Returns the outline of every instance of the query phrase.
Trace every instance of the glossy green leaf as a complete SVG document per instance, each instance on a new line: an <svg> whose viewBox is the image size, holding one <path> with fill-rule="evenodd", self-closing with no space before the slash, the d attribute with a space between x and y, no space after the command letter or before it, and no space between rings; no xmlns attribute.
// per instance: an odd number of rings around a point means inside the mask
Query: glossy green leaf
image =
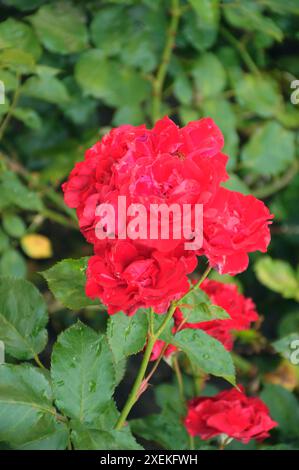
<svg viewBox="0 0 299 470"><path fill-rule="evenodd" d="M258 128L251 138L243 148L241 154L242 161L245 167L256 174L267 175L276 175L286 170L295 158L295 137L294 133L285 129L279 124L277 122L271 121Z"/></svg>
<svg viewBox="0 0 299 470"><path fill-rule="evenodd" d="M40 197L37 193L32 191L22 183L16 174L11 171L4 171L0 173L0 193L1 197L0 202L0 209L3 209L7 207L16 206L22 209L33 211L41 211L43 208L43 204Z"/></svg>
<svg viewBox="0 0 299 470"><path fill-rule="evenodd" d="M235 384L235 370L231 356L221 343L203 331L198 329L186 329L177 333L171 342L186 354L195 367L202 369L205 373L221 377L233 384Z"/></svg>
<svg viewBox="0 0 299 470"><path fill-rule="evenodd" d="M196 323L210 321L218 319L229 319L230 317L228 313L222 308L218 306L212 304L208 296L204 291L199 288L192 290L185 296L183 302L180 306L180 310L181 310L187 323Z"/></svg>
<svg viewBox="0 0 299 470"><path fill-rule="evenodd" d="M224 15L229 24L239 29L241 28L250 31L260 31L270 36L279 41L283 38L283 34L281 30L272 19L265 15L262 10L263 4L250 0L243 0L232 5L228 1L224 6Z"/></svg>
<svg viewBox="0 0 299 470"><path fill-rule="evenodd" d="M44 374L35 368L29 365L0 365L0 411L1 415L0 428L0 441L8 443L13 448L30 450L61 450L66 448L68 433L65 424L57 422L57 414L53 404L53 399L50 385Z"/></svg>
<svg viewBox="0 0 299 470"><path fill-rule="evenodd" d="M266 385L261 394L261 398L269 408L272 419L278 422L278 431L284 435L290 437L299 437L298 423L299 417L299 402L291 392L277 385L271 385Z"/></svg>
<svg viewBox="0 0 299 470"><path fill-rule="evenodd" d="M19 74L19 75L23 74L27 74L34 73L35 69L35 61L33 55L21 49L13 48L8 48L0 51L0 67L7 68Z"/></svg>
<svg viewBox="0 0 299 470"><path fill-rule="evenodd" d="M134 105L139 103L146 99L150 90L150 83L141 76L137 71L132 68L124 66L119 67L118 61L106 59L100 49L92 49L82 54L75 67L75 77L85 93L101 99L107 104L111 106L119 106Z"/></svg>
<svg viewBox="0 0 299 470"><path fill-rule="evenodd" d="M103 450L107 451L114 450L142 450L142 447L138 444L127 426L123 429L118 431L112 429L110 430L103 430L99 429L95 426L87 426L80 423L72 423L72 441L76 450Z"/></svg>
<svg viewBox="0 0 299 470"><path fill-rule="evenodd" d="M27 24L17 20L10 18L0 24L0 40L4 40L11 48L20 49L28 53L38 60L41 55L42 50L38 40L34 32L31 27Z"/></svg>
<svg viewBox="0 0 299 470"><path fill-rule="evenodd" d="M79 322L60 335L53 349L51 365L51 373L56 403L59 409L63 411L66 415L83 423L93 423L99 415L107 406L111 401L115 383L115 374L112 354L105 336L100 335L90 328Z"/></svg>
<svg viewBox="0 0 299 470"><path fill-rule="evenodd" d="M0 339L5 343L5 347L8 353L12 356L19 359L28 359L32 358L43 350L47 341L47 333L45 328L48 321L45 303L41 295L34 285L25 280L2 277L0 284Z"/></svg>
<svg viewBox="0 0 299 470"><path fill-rule="evenodd" d="M196 60L192 68L191 72L197 92L204 98L209 97L213 97L223 90L225 86L226 82L226 73L224 68L219 60L215 54L209 53L205 53Z"/></svg>
<svg viewBox="0 0 299 470"><path fill-rule="evenodd" d="M254 267L257 277L261 283L270 289L281 294L284 298L294 298L299 300L299 284L294 271L290 264L282 260L274 259L267 256L264 256L257 261Z"/></svg>
<svg viewBox="0 0 299 470"><path fill-rule="evenodd" d="M193 10L189 11L183 16L184 24L183 30L185 35L191 46L200 51L203 51L212 46L217 38L219 18L220 16L220 6L218 0L203 0L199 1L195 0L188 0Z"/></svg>
<svg viewBox="0 0 299 470"><path fill-rule="evenodd" d="M86 276L85 274L87 267L88 257L84 257L77 259L66 259L59 262L47 270L42 272L41 275L47 280L49 288L57 299L66 307L76 311L91 305L99 305L99 301L94 301L87 297L85 293Z"/></svg>
<svg viewBox="0 0 299 470"><path fill-rule="evenodd" d="M15 249L7 249L2 255L0 259L0 276L8 276L16 278L25 278L27 271L26 263L23 256Z"/></svg>
<svg viewBox="0 0 299 470"><path fill-rule="evenodd" d="M37 112L32 109L28 108L17 107L13 112L12 114L16 119L20 121L24 124L29 128L34 130L38 130L41 129L42 125L42 121L40 116Z"/></svg>
<svg viewBox="0 0 299 470"><path fill-rule="evenodd" d="M130 317L121 312L114 315L109 318L107 333L108 341L113 353L116 363L117 363L125 357L135 354L142 350L146 342L148 327L148 321L146 311L141 308L136 314Z"/></svg>
<svg viewBox="0 0 299 470"><path fill-rule="evenodd" d="M63 82L54 76L50 75L42 74L44 75L30 77L25 83L22 90L23 94L31 97L51 103L56 104L64 103L69 101L69 95L66 88L63 83Z"/></svg>
<svg viewBox="0 0 299 470"><path fill-rule="evenodd" d="M4 229L7 234L13 237L18 238L22 237L25 233L26 227L22 219L18 216L14 214L8 213L3 214L2 223Z"/></svg>
<svg viewBox="0 0 299 470"><path fill-rule="evenodd" d="M243 76L238 78L235 83L235 91L237 100L242 107L247 110L262 117L269 117L274 116L281 110L282 100L277 83L272 78L265 76L258 76L251 74L244 74Z"/></svg>
<svg viewBox="0 0 299 470"><path fill-rule="evenodd" d="M67 54L77 52L87 47L88 37L84 15L82 11L70 2L64 1L53 3L41 6L37 12L29 18L41 42L49 51L60 54Z"/></svg>

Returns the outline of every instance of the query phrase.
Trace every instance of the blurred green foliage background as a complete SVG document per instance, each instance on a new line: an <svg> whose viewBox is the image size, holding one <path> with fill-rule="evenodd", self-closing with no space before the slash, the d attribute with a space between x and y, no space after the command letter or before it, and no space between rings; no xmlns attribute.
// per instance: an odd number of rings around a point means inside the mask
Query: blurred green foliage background
<svg viewBox="0 0 299 470"><path fill-rule="evenodd" d="M269 256L252 255L250 269L237 278L245 293L253 298L264 318L260 331L240 335L235 358L242 378L253 393L261 389L274 417L281 425L273 443L299 447L299 407L296 395L299 388L298 366L291 365L288 358L289 336L297 339L299 330L299 196L298 152L299 100L299 57L299 0L91 0L83 1L1 0L0 5L0 78L5 88L5 103L0 104L0 275L29 278L43 289L51 316L49 352L54 337L77 317L53 299L38 273L61 258L87 256L91 251L78 232L75 214L64 205L60 186L77 160L82 160L84 151L112 127L125 123L152 125L157 118L167 114L181 125L204 116L212 116L225 136L225 151L229 156L230 188L264 199L275 215ZM98 329L104 326L106 315L83 309L78 314ZM280 354L275 356L272 342L277 341L275 348Z"/></svg>

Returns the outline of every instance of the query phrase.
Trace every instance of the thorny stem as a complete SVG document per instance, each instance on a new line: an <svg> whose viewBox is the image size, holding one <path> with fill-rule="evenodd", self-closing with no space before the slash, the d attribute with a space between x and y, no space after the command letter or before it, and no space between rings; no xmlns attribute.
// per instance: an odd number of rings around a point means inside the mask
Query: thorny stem
<svg viewBox="0 0 299 470"><path fill-rule="evenodd" d="M179 364L178 358L176 354L175 353L172 360L173 368L175 372L178 384L179 394L180 398L182 402L185 402L184 388L182 375Z"/></svg>
<svg viewBox="0 0 299 470"><path fill-rule="evenodd" d="M152 116L152 120L154 124L160 117L160 112L162 97L162 92L165 79L173 48L174 48L176 35L180 17L182 12L179 6L179 0L172 0L171 5L171 18L169 28L167 32L166 44L163 52L161 62L158 69L156 76L153 81L153 95Z"/></svg>
<svg viewBox="0 0 299 470"><path fill-rule="evenodd" d="M146 347L141 365L134 383L126 403L116 424L115 429L118 430L122 428L130 411L146 387L150 379L157 368L163 356L168 344L164 346L156 362L148 376L144 378L155 343L159 338L170 320L173 316L176 309L180 303L186 296L186 295L178 301L172 303L164 320L159 328L156 332L152 333L153 325L153 319L151 319L153 315L153 311L150 312L150 323L147 346ZM198 288L211 271L211 267L208 267L200 279L188 292L192 291L197 288Z"/></svg>
<svg viewBox="0 0 299 470"><path fill-rule="evenodd" d="M268 197L282 189L290 183L290 182L296 175L298 173L299 165L297 160L295 160L288 170L280 177L269 184L264 185L252 191L253 195L258 198L264 198Z"/></svg>
<svg viewBox="0 0 299 470"><path fill-rule="evenodd" d="M176 304L177 303L173 302L170 307L166 316L163 322L157 331L152 335L149 331L149 336L147 344L141 365L133 386L126 403L123 409L115 427L116 431L117 430L121 429L130 411L138 399L140 389L150 358L155 343L164 330L167 325L169 321L172 317L176 308Z"/></svg>
<svg viewBox="0 0 299 470"><path fill-rule="evenodd" d="M250 71L256 75L260 75L260 72L258 68L251 57L243 43L237 40L225 27L221 27L220 30L222 34L231 44L239 53L243 61L246 65Z"/></svg>

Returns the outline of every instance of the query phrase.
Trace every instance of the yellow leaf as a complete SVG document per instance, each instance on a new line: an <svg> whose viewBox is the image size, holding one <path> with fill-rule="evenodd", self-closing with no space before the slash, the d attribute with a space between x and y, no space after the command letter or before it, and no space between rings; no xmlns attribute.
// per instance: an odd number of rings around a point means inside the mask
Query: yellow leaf
<svg viewBox="0 0 299 470"><path fill-rule="evenodd" d="M264 375L264 380L269 383L280 385L290 391L292 391L297 388L299 383L298 368L291 364L287 360L283 360L275 371L268 373Z"/></svg>
<svg viewBox="0 0 299 470"><path fill-rule="evenodd" d="M53 253L51 241L47 237L43 235L37 234L30 234L23 236L21 240L21 244L22 248L27 255L31 258L36 259L41 259L48 258L52 257Z"/></svg>

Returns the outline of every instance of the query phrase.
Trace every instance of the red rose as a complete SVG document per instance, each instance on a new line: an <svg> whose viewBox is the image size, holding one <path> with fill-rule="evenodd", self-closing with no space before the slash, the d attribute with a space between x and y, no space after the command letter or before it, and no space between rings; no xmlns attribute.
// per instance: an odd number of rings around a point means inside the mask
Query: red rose
<svg viewBox="0 0 299 470"><path fill-rule="evenodd" d="M188 405L188 412L186 417L184 423L189 434L193 436L198 436L204 440L210 439L222 434L240 441L247 443L252 439L261 441L268 437L271 429L277 426L277 423L271 419L268 408L259 398L246 396L242 387L242 392L235 389L221 392L213 397L201 397L191 400Z"/></svg>
<svg viewBox="0 0 299 470"><path fill-rule="evenodd" d="M247 266L249 252L257 250L265 251L270 239L268 224L271 217L268 210L260 200L219 187L227 179L226 166L228 157L221 152L224 142L221 132L211 118L205 118L180 128L166 116L155 124L153 129L146 129L145 125L134 127L127 124L111 131L86 152L84 161L77 164L63 187L66 203L71 207L76 208L80 230L89 242L94 245L95 256L90 263L88 274L87 292L90 297L99 296L113 314L121 305L127 313L135 312L139 305L152 307L162 313L171 300L176 299L186 290L187 275L196 266L195 255L205 255L212 266L221 272L233 274L244 270ZM147 230L139 237L135 219L136 213L127 214L127 209L133 202L143 209L142 221ZM125 237L130 248L121 272L115 271L115 253L119 254ZM152 204L163 205L168 210L174 206L179 210L175 213L170 211L169 227L161 219L159 209ZM108 215L96 210L108 204L114 210ZM157 224L157 231L153 237L150 231L153 215ZM191 209L187 218L182 217L187 204ZM201 213L197 211L199 204L203 210L203 238L202 232ZM119 208L120 196L125 199L125 208ZM218 324L218 335L226 342ZM169 235L162 234L161 229L169 229Z"/></svg>
<svg viewBox="0 0 299 470"><path fill-rule="evenodd" d="M251 323L258 320L258 314L254 303L251 298L247 298L238 292L237 286L233 284L226 284L216 281L207 279L202 283L200 288L209 296L212 304L222 307L230 316L230 319L217 320L213 320L205 322L193 323L185 322L183 314L179 308L176 309L174 316L175 325L173 331L174 335L178 331L186 328L197 329L201 329L222 343L228 351L232 350L234 341L233 334L233 330L245 330L249 328ZM150 359L155 360L161 352L164 345L163 341L159 341L159 344L155 345L155 350ZM172 345L167 351L166 357L177 349Z"/></svg>
<svg viewBox="0 0 299 470"><path fill-rule="evenodd" d="M195 269L197 261L194 255L190 258L171 256L170 254L164 255L158 251L138 250L133 243L126 241L119 241L104 250L104 254L96 255L90 258L88 262L86 292L87 296L93 298L100 298L108 307L108 314L114 314L121 310L130 315L134 314L138 308L143 308L153 307L156 313L166 313L171 301L178 299L188 291L189 287L187 275Z"/></svg>
<svg viewBox="0 0 299 470"><path fill-rule="evenodd" d="M248 253L258 250L262 252L266 252L270 239L270 233L269 229L270 219L273 217L263 202L250 195L246 195L233 191L228 190L224 188L220 188L211 204L204 210L204 241L203 248L201 253L206 255L212 267L216 269L222 274L228 273L234 275L243 271L248 267Z"/></svg>

